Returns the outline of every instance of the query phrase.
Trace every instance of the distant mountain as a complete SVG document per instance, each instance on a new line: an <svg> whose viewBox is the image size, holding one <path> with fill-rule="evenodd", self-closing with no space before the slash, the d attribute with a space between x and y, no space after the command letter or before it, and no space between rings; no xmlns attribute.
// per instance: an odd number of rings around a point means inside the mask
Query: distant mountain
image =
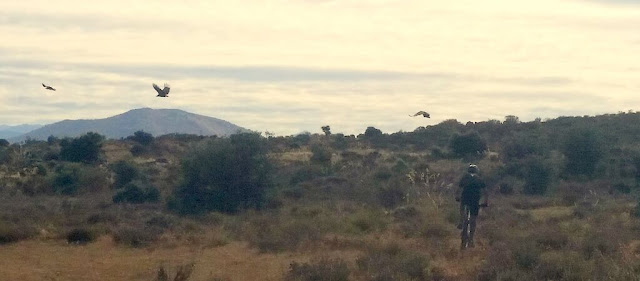
<svg viewBox="0 0 640 281"><path fill-rule="evenodd" d="M24 124L22 125L18 125L14 126L8 125L0 125L0 139L7 139L19 136L26 133L39 128L43 126L42 125L36 124Z"/></svg>
<svg viewBox="0 0 640 281"><path fill-rule="evenodd" d="M131 110L125 113L102 119L84 120L66 120L47 125L8 140L15 143L29 138L39 140L45 140L52 135L58 137L76 137L91 131L104 135L108 138L117 139L131 135L135 132L141 130L156 136L174 133L227 136L238 132L247 130L224 120L192 113L175 109L161 109L142 108Z"/></svg>

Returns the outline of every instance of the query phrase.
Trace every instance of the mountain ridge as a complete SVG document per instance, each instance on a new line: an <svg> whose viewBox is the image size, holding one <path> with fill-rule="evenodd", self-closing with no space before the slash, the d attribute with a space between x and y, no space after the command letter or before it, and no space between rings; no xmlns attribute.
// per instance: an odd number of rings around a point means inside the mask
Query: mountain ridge
<svg viewBox="0 0 640 281"><path fill-rule="evenodd" d="M10 138L9 142L19 142L27 139L46 140L49 136L62 137L76 137L91 131L101 134L108 138L115 139L131 136L135 132L141 130L156 136L174 133L227 136L239 132L248 130L222 119L197 114L178 109L165 109L137 108L110 117L99 119L81 119L73 120L67 119L47 125L16 137Z"/></svg>

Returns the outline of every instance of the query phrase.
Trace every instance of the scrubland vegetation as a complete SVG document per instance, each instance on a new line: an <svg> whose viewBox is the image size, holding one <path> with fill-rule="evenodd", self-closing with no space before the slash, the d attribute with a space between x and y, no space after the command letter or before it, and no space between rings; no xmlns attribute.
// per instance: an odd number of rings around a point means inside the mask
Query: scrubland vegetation
<svg viewBox="0 0 640 281"><path fill-rule="evenodd" d="M107 140L93 132L80 137L10 144L0 140L0 275L22 280L85 280L88 275L100 280L514 280L640 280L640 212L637 201L640 172L640 114L631 112L591 117L566 117L544 121L520 122L517 117L465 124L450 120L410 132L384 133L371 126L358 136L333 133L328 125L318 129L320 133L266 138L254 132L224 138L183 135L152 136L141 131L123 140ZM452 194L468 162L477 163L491 191L490 207L481 211L475 249L459 251L458 208Z"/></svg>

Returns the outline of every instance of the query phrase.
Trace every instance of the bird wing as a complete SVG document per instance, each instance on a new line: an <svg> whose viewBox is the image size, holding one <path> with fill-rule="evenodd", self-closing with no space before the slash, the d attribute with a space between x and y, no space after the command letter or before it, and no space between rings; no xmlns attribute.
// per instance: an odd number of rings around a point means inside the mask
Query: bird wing
<svg viewBox="0 0 640 281"><path fill-rule="evenodd" d="M42 86L46 88L47 86L43 83L42 82Z"/></svg>
<svg viewBox="0 0 640 281"><path fill-rule="evenodd" d="M152 85L154 89L158 92L159 95L165 95L165 94L162 89L158 88L160 87L154 83Z"/></svg>
<svg viewBox="0 0 640 281"><path fill-rule="evenodd" d="M166 83L165 82L164 87L162 90L165 94L166 95L168 95L170 90L170 85Z"/></svg>

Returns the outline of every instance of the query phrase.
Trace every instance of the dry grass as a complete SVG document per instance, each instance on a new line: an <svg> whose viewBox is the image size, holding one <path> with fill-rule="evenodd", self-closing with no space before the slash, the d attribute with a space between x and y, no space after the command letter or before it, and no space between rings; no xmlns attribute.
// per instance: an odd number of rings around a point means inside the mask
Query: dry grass
<svg viewBox="0 0 640 281"><path fill-rule="evenodd" d="M236 281L273 280L281 280L292 262L308 262L312 257L308 254L260 254L243 243L233 242L221 247L207 248L181 246L173 248L138 249L118 247L109 236L102 236L97 242L84 246L71 246L61 241L26 241L4 246L0 252L0 275L5 280L39 281L44 280L86 281L91 280L109 281L113 280L148 281L157 275L158 266L162 264L171 269L194 261L195 265L191 280L198 281L210 280L214 277ZM334 257L355 257L354 252L331 251L323 254Z"/></svg>

